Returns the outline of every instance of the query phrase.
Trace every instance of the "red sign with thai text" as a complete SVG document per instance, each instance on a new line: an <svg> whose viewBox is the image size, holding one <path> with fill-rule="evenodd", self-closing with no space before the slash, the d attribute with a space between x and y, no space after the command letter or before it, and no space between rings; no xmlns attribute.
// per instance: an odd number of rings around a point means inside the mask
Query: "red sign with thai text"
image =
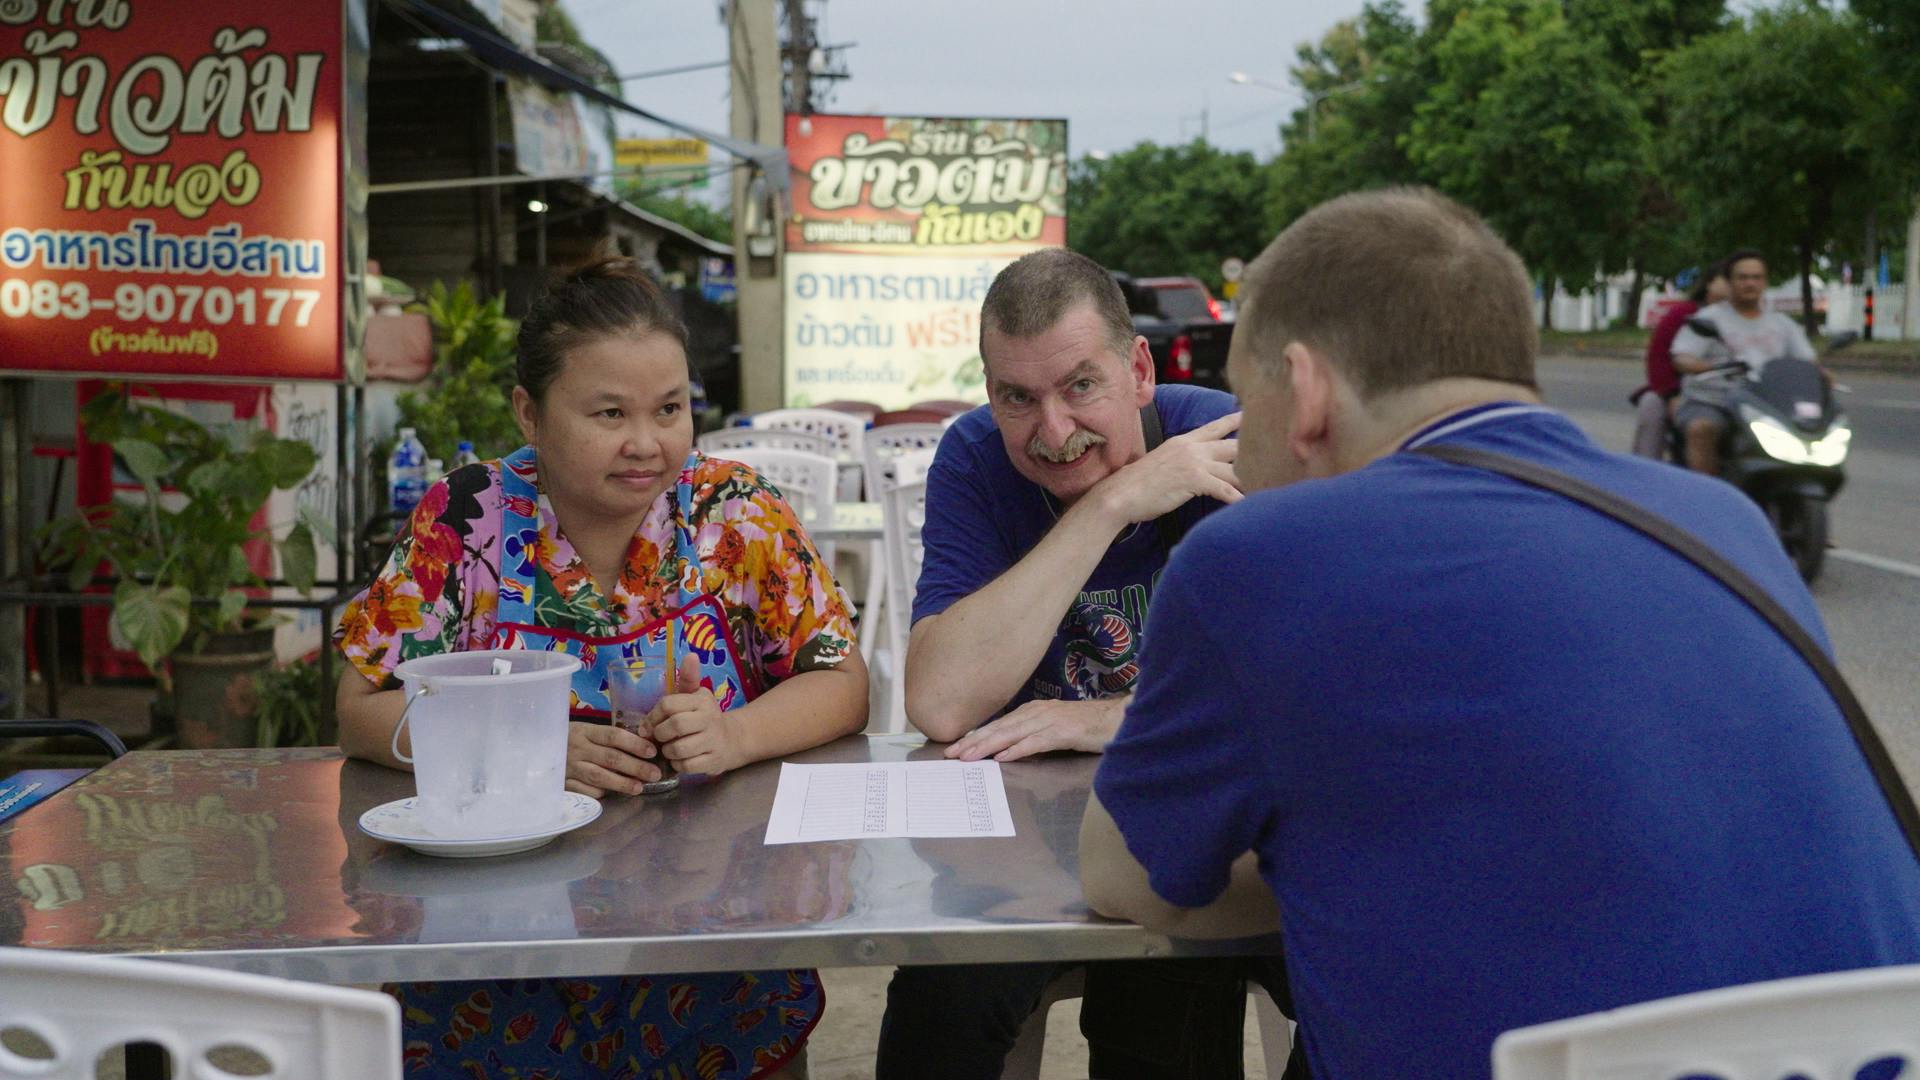
<svg viewBox="0 0 1920 1080"><path fill-rule="evenodd" d="M342 99L342 28L340 3L264 3L248 0L0 0L0 370L69 375L101 374L269 380L342 379L340 139Z"/></svg>

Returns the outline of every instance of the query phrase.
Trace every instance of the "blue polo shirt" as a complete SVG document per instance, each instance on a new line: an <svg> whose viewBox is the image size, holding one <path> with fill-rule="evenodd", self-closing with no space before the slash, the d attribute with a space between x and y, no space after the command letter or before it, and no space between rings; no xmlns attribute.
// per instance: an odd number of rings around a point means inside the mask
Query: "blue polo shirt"
<svg viewBox="0 0 1920 1080"><path fill-rule="evenodd" d="M1255 494L1197 526L1170 561L1152 615L1138 694L1097 772L1096 789L1161 898L1191 908L1218 898L1235 857L1253 849L1281 908L1289 980L1316 1080L1489 1077L1492 1041L1509 1029L1696 990L1820 972L1920 961L1920 870L1837 707L1803 659L1718 581L1638 532L1571 501L1496 474L1399 452L1350 474ZM1714 546L1770 592L1826 646L1818 611L1758 510L1731 486L1666 465L1602 451L1561 415L1536 407L1502 406L1443 421L1427 438L1505 453L1565 471L1662 514Z"/></svg>
<svg viewBox="0 0 1920 1080"><path fill-rule="evenodd" d="M913 621L935 615L986 586L1026 556L1053 527L1062 509L1043 488L1017 473L989 408L982 406L958 418L941 441L928 477L923 566L913 602ZM1122 531L1084 585L1060 625L1046 654L1005 710L1038 698L1074 700L1110 697L1131 692L1138 675L1138 650L1155 581L1168 556L1155 526L1149 521ZM1188 386L1161 386L1154 392L1165 438L1183 434L1237 410L1233 397L1220 391ZM1174 513L1188 527L1222 505L1214 499L1195 498Z"/></svg>

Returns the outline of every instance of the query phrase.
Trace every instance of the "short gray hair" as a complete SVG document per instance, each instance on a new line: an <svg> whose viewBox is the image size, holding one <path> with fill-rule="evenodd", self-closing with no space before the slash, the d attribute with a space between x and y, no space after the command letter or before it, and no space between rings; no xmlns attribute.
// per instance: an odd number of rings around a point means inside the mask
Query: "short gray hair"
<svg viewBox="0 0 1920 1080"><path fill-rule="evenodd" d="M986 359L986 338L989 330L1014 338L1032 338L1047 332L1072 310L1083 303L1091 304L1115 352L1123 358L1131 353L1135 331L1125 297L1111 274L1094 260L1063 248L1052 248L1028 253L1003 269L994 280L983 301L981 316L981 356Z"/></svg>
<svg viewBox="0 0 1920 1080"><path fill-rule="evenodd" d="M1538 338L1534 323L1531 282L1518 256L1489 226L1469 209L1429 188L1398 187L1345 195L1315 207L1282 232L1247 269L1244 288L1245 305L1235 335L1247 335L1252 357L1270 374L1287 342L1298 341L1327 354L1364 399L1446 378L1480 378L1537 388L1535 366Z"/></svg>

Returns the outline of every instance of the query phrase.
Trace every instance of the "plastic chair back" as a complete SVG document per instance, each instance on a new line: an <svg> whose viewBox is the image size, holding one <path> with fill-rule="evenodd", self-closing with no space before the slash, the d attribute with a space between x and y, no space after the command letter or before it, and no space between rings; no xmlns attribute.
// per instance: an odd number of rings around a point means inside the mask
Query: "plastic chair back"
<svg viewBox="0 0 1920 1080"><path fill-rule="evenodd" d="M869 500L878 501L881 493L891 479L894 460L906 452L936 449L945 430L943 423L898 424L870 429L865 435L863 448L866 492Z"/></svg>
<svg viewBox="0 0 1920 1080"><path fill-rule="evenodd" d="M698 436L695 445L708 456L732 459L732 452L741 449L754 448L804 451L831 458L837 455L836 443L829 437L811 432L736 427L718 430Z"/></svg>
<svg viewBox="0 0 1920 1080"><path fill-rule="evenodd" d="M1661 1080L1881 1080L1920 1075L1920 964L1793 978L1689 994L1509 1031L1494 1040L1493 1080L1598 1080L1620 1076Z"/></svg>
<svg viewBox="0 0 1920 1080"><path fill-rule="evenodd" d="M798 450L785 450L749 447L734 450L724 455L725 459L745 464L777 487L805 526L812 530L830 524L835 500L838 467L833 458Z"/></svg>
<svg viewBox="0 0 1920 1080"><path fill-rule="evenodd" d="M220 1048L245 1048L265 1061L274 1080L398 1080L401 1076L400 1010L396 1001L383 993L214 970L169 961L97 956L40 949L0 948L0 1031L29 1031L53 1051L51 1060L23 1057L18 1050L0 1046L0 1076L29 1076L51 1080L93 1078L96 1059L106 1050L131 1042L157 1043L170 1057L174 1076L222 1077Z"/></svg>
<svg viewBox="0 0 1920 1080"><path fill-rule="evenodd" d="M754 415L751 427L766 430L801 431L825 437L832 443L839 459L857 463L860 459L863 436L866 425L865 417L827 409L794 408L772 410Z"/></svg>
<svg viewBox="0 0 1920 1080"><path fill-rule="evenodd" d="M892 477L883 480L878 500L883 506L883 546L886 565L884 606L886 619L888 656L885 666L888 685L888 707L880 731L891 733L906 731L907 723L904 705L905 658L911 626L911 610L923 559L922 533L926 516L926 475L933 459L933 450L923 449L904 452L893 458Z"/></svg>

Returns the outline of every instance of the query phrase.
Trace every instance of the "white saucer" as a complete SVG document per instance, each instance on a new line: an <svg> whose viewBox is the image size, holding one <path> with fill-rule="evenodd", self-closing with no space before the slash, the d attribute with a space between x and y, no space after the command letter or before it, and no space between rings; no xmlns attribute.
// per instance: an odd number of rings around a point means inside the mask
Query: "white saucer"
<svg viewBox="0 0 1920 1080"><path fill-rule="evenodd" d="M433 835L419 820L415 812L418 797L396 800L367 810L359 819L360 830L374 838L402 845L426 855L453 858L474 858L511 854L540 847L558 836L579 828L597 819L603 810L600 801L579 793L563 792L564 810L558 821L541 829L510 835L470 839L449 839Z"/></svg>

